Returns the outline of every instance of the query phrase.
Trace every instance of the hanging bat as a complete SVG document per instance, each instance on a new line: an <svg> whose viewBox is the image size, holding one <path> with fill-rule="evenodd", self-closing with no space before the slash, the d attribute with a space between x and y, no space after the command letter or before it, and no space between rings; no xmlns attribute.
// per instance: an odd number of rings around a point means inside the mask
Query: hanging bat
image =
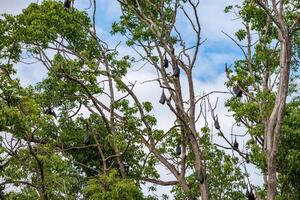
<svg viewBox="0 0 300 200"><path fill-rule="evenodd" d="M250 163L250 160L248 152L246 155L246 163Z"/></svg>
<svg viewBox="0 0 300 200"><path fill-rule="evenodd" d="M44 112L44 114L50 115L54 117L55 118L57 118L57 116L55 112L52 108L48 107Z"/></svg>
<svg viewBox="0 0 300 200"><path fill-rule="evenodd" d="M198 180L200 183L201 184L205 183L204 182L204 176L202 171L201 169L199 173L197 173L198 175Z"/></svg>
<svg viewBox="0 0 300 200"><path fill-rule="evenodd" d="M255 200L256 199L252 191L252 187L249 192L248 188L246 191L246 195L248 200Z"/></svg>
<svg viewBox="0 0 300 200"><path fill-rule="evenodd" d="M180 71L179 67L176 66L174 69L174 71L173 76L177 78L180 76Z"/></svg>
<svg viewBox="0 0 300 200"><path fill-rule="evenodd" d="M91 143L89 134L87 132L84 134L84 138L83 141L85 145L89 145Z"/></svg>
<svg viewBox="0 0 300 200"><path fill-rule="evenodd" d="M164 63L163 64L164 68L168 68L169 64L167 57L165 55Z"/></svg>
<svg viewBox="0 0 300 200"><path fill-rule="evenodd" d="M233 146L235 150L236 149L237 150L239 146L239 144L236 139L236 136L235 139Z"/></svg>
<svg viewBox="0 0 300 200"><path fill-rule="evenodd" d="M165 94L163 89L161 97L159 101L160 104L161 102L162 106L165 102L167 98L166 99L166 95Z"/></svg>
<svg viewBox="0 0 300 200"><path fill-rule="evenodd" d="M233 91L237 98L238 97L242 97L242 93L243 93L239 86L234 86L233 89Z"/></svg>
<svg viewBox="0 0 300 200"><path fill-rule="evenodd" d="M179 143L176 148L176 155L179 155L177 156L181 155L181 145Z"/></svg>
<svg viewBox="0 0 300 200"><path fill-rule="evenodd" d="M65 0L64 3L64 7L68 9L71 7L71 0Z"/></svg>
<svg viewBox="0 0 300 200"><path fill-rule="evenodd" d="M220 125L217 117L216 116L214 123L215 128L218 130L220 129Z"/></svg>

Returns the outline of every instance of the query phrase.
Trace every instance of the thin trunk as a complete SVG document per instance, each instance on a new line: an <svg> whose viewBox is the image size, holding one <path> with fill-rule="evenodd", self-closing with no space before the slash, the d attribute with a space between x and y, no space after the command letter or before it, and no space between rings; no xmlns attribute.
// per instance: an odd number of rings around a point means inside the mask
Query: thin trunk
<svg viewBox="0 0 300 200"><path fill-rule="evenodd" d="M201 152L196 138L193 133L189 133L190 142L192 146L193 151L195 155L194 167L197 174L199 174L201 170L204 176L204 181L202 184L199 182L200 191L201 199L204 200L209 200L209 194L208 185L206 177L206 171L204 166L202 162L201 156Z"/></svg>
<svg viewBox="0 0 300 200"><path fill-rule="evenodd" d="M116 159L119 166L119 169L122 177L124 178L126 175L125 168L121 158L121 153L117 145L117 142L115 141L116 137L116 127L115 120L114 101L115 101L114 94L113 81L111 75L111 71L108 63L106 59L105 61L106 69L108 73L108 77L110 96L110 130L112 134L114 139L113 146L114 151L116 155Z"/></svg>
<svg viewBox="0 0 300 200"><path fill-rule="evenodd" d="M103 152L101 148L101 146L98 140L98 139L94 133L94 131L92 134L97 146L98 152L101 160L100 163L102 163L103 167L103 172L105 175L108 170L106 162L106 159Z"/></svg>
<svg viewBox="0 0 300 200"><path fill-rule="evenodd" d="M182 128L181 130L181 134L185 136L186 134L188 137L193 151L195 155L194 167L197 175L198 174L203 173L205 177L206 173L205 172L205 168L203 165L201 157L201 153L198 142L196 137L195 122L195 102L194 91L192 79L192 73L189 71L187 74L189 82L189 86L190 100L191 104L189 116L187 114L184 110L182 93L180 92L182 91L181 87L180 78L176 77L174 81L175 91L175 97L174 101L176 106L176 110L178 114L178 115L182 116L182 120L179 121L180 124ZM200 194L202 200L207 200L209 199L209 195L207 182L205 178L204 183L200 184L199 182ZM176 60L172 60L172 64L173 70L174 72L178 66Z"/></svg>
<svg viewBox="0 0 300 200"><path fill-rule="evenodd" d="M276 158L279 146L280 137L281 133L282 122L286 100L288 92L289 76L290 72L291 52L291 47L289 35L288 33L284 34L281 34L281 39L280 62L280 79L278 91L275 102L275 105L269 120L267 132L267 151L268 177L268 185L267 200L274 200L276 192Z"/></svg>
<svg viewBox="0 0 300 200"><path fill-rule="evenodd" d="M268 184L267 199L269 200L273 200L275 199L276 189L276 160L270 156L267 161L268 167Z"/></svg>
<svg viewBox="0 0 300 200"><path fill-rule="evenodd" d="M193 80L192 72L190 69L187 73L188 82L189 86L190 104L189 122L191 131L189 133L190 143L192 144L192 148L195 155L194 167L196 171L196 175L202 172L204 176L204 183L201 184L199 181L200 192L201 198L204 200L209 200L209 195L208 184L206 178L206 169L202 160L201 152L196 136L197 130L196 132L195 117L195 107L196 105L195 100Z"/></svg>
<svg viewBox="0 0 300 200"><path fill-rule="evenodd" d="M28 146L31 154L34 158L36 161L36 171L38 180L38 184L37 189L41 200L46 200L48 199L46 195L45 183L45 179L44 174L43 164L38 158L31 146L30 142L28 142Z"/></svg>

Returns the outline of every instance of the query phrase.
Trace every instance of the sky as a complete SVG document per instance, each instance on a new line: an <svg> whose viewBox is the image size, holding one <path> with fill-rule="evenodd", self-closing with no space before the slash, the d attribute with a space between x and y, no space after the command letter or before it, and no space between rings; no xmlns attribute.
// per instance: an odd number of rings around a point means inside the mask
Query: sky
<svg viewBox="0 0 300 200"><path fill-rule="evenodd" d="M241 22L231 14L224 13L224 8L229 5L241 4L242 0L200 0L199 13L202 30L202 40L207 39L202 45L197 60L197 65L195 69L195 89L198 94L207 93L211 91L228 91L224 84L226 80L224 69L225 64L231 64L242 56L238 47L226 36L221 31L225 32L232 37L241 26ZM149 68L144 68L139 71L130 70L126 78L127 81L137 81L137 86L135 91L141 99L153 102L154 106L154 113L158 119L158 127L167 130L173 123L173 117L167 108L159 104L157 101L162 91L154 88L152 84L146 84L142 82L155 76L155 72ZM119 6L116 0L97 0L98 9L96 17L97 23L97 30L99 37L112 46L116 45L119 41L123 41L118 48L120 55L135 54L133 50L125 45L123 36L117 35L110 35L111 26L112 22L117 20L120 15L120 11ZM18 66L18 75L23 85L30 85L42 80L46 74L46 70L36 64L30 65L25 65L21 63ZM224 101L231 96L227 94L211 95L211 101L214 102L219 96L218 106L215 112L219 118L220 124L224 132L230 133L234 121L224 105ZM23 0L0 0L0 13L18 14L32 2L41 2L41 0L37 1ZM253 174L250 179L256 184L261 184L262 179L252 165L248 167ZM75 7L82 10L89 7L89 0L75 0ZM156 193L159 195L168 192L170 188L164 187ZM235 126L232 130L239 133L244 131L243 129ZM184 38L189 38L191 33L188 28L184 34ZM163 173L162 179L172 179L172 176ZM185 28L185 22L179 20L179 24L181 28ZM182 88L187 88L185 79ZM164 168L159 165L159 169L163 172ZM146 186L143 191L147 193ZM197 127L201 127L201 122ZM222 140L217 141L222 144ZM210 118L210 125L212 123Z"/></svg>

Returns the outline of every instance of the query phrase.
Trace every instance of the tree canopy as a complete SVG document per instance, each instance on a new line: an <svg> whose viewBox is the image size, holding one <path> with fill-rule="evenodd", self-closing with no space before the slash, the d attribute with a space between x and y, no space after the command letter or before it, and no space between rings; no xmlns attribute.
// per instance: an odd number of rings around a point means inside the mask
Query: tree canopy
<svg viewBox="0 0 300 200"><path fill-rule="evenodd" d="M227 35L244 57L225 66L227 91L201 93L195 89L195 70L199 62L200 50L205 41L201 36L202 29L199 17L199 6L206 6L197 0L118 0L122 16L111 25L111 34L123 37L128 48L133 49L137 54L121 56L118 47L104 41L98 31L96 13L96 0L92 1L88 12L74 8L74 3L51 0L45 0L40 3L32 3L18 15L3 14L0 21L0 199L135 199L140 200L169 199L169 195L177 199L207 199L238 200L243 199L296 200L300 198L300 120L299 72L300 54L300 2L296 0L283 1L253 0L244 0L241 5L227 5L225 12L240 19L243 26L235 35ZM158 126L158 118L154 111L156 104L137 95L136 84L127 80L127 73L140 61L146 66L157 73L155 79L143 80L162 92L158 102L171 113L173 125L166 129ZM26 59L47 70L47 75L43 80L28 86L22 84L16 72L19 63L27 64ZM226 132L220 124L216 107L225 107L233 114L233 121L245 131L245 135ZM258 185L249 179L253 165L264 178L264 184ZM212 101L211 94L221 96L229 93L231 96L224 105ZM159 197L150 191L167 186L172 186L171 193ZM187 26L178 25L178 18L184 18ZM183 34L188 27L192 31L188 38ZM147 193L143 192L146 183L151 183ZM169 180L163 180L165 171L170 176Z"/></svg>

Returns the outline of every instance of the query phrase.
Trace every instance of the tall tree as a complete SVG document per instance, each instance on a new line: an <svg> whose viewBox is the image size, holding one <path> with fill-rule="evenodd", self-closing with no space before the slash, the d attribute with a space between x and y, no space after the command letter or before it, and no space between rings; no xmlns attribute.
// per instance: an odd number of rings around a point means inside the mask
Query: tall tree
<svg viewBox="0 0 300 200"><path fill-rule="evenodd" d="M299 51L295 40L299 34L300 13L299 12L299 1L281 1L245 0L242 7L238 7L238 15L244 21L245 29L240 31L236 34L239 40L245 39L247 42L246 50L236 41L235 41L243 51L246 59L235 62L235 73L232 77L231 70L227 70L229 80L228 85L240 91L244 98L240 98L241 95L232 99L228 102L228 106L234 111L238 122L243 123L250 131L253 140L260 144L266 163L265 171L267 175L267 199L271 200L275 199L276 189L276 175L278 167L278 154L280 143L282 136L282 127L289 88L294 77L290 76L292 70L298 71L299 65L297 59ZM258 33L258 39L256 43L252 40L252 31ZM227 11L234 8L228 7ZM254 45L254 52L252 52Z"/></svg>
<svg viewBox="0 0 300 200"><path fill-rule="evenodd" d="M13 199L29 198L36 199L65 199L63 198L77 199L85 197L94 198L89 192L92 187L94 192L101 192L107 200L112 194L116 200L133 196L137 199L143 198L137 181L130 179L138 175L136 165L144 154L139 150L139 146L132 142L136 138L130 138L130 126L120 126L116 137L115 120L122 118L113 111L112 101L107 107L93 95L102 94L102 89L97 79L102 74L107 77L110 71L101 71L99 67L101 59L101 66L115 65L120 68L120 75L127 66L127 58L121 59L117 62L111 60L115 54L114 50L102 49L105 45L100 39L96 37L95 28L87 14L72 8L66 10L62 3L54 1L45 1L40 5L33 3L18 16L5 15L0 21L1 49L0 57L1 61L1 81L0 88L1 102L0 113L1 125L0 130L5 137L1 137L1 181L0 185L4 188L19 188L15 191L5 190L8 198ZM33 87L22 87L15 74L15 63L23 62L25 53L33 62L37 61L48 70L47 78ZM112 181L115 183L114 188L98 187L99 182L105 185ZM117 168L122 180L113 172L113 168ZM87 116L83 115L82 107L88 110ZM125 168L125 163L131 163L131 169ZM103 112L111 110L109 117ZM124 154L121 159L119 147ZM96 178L100 176L102 180L98 182ZM125 170L129 175L125 179Z"/></svg>
<svg viewBox="0 0 300 200"><path fill-rule="evenodd" d="M289 105L290 111L284 112L290 75L290 67L297 66L292 57L299 49L299 42L294 42L299 31L299 16L296 11L299 6L298 2L280 2L276 7L268 7L267 1L261 2L245 1L239 15L245 20L246 29L238 32L237 36L241 39L247 36L248 44L245 59L235 63L236 75L228 71L229 85L240 91L237 96L229 101L228 105L235 113L236 120L247 125L254 140L249 143L252 149L250 156L238 148L238 144L229 142L230 146L238 153L242 159L230 156L213 144L210 138L205 105L212 110L215 126L221 136L225 138L209 101L208 94L202 95L195 91L195 80L193 75L202 42L199 14L199 1L179 0L144 1L136 0L119 0L122 17L112 25L112 34L122 33L127 39L127 45L135 49L138 57L119 56L117 47L113 48L103 40L96 28L96 0L92 1L92 9L91 16L70 6L67 10L62 2L47 0L40 4L34 3L17 16L5 15L0 20L0 59L1 63L0 84L0 129L5 137L1 137L1 194L7 195L11 199L21 199L27 197L35 199L82 199L156 199L152 196L146 197L141 194L141 184L145 182L163 186L174 186L172 191L176 199L243 199L246 186L244 179L246 175L239 167L240 162L250 161L269 172L269 192L274 186L274 168L277 155L284 161L281 153L292 150L283 148L277 154L283 117L287 118L285 126L298 127L292 121L297 114L297 99ZM129 68L135 65L139 59L158 73L154 80L144 80L162 91L161 98L156 101L167 107L173 117L174 125L165 131L158 127L151 102L141 100L136 91L136 85L126 81L126 75ZM24 61L24 55L29 56L32 62L36 62L47 69L47 76L40 82L33 86L23 87L16 76L15 69L17 64ZM282 165L277 165L282 173L282 191L292 191L299 186L290 182L297 176L296 168L285 168L282 160ZM161 180L160 171L156 169L157 165L163 165L172 175L175 180ZM258 31L260 39L252 55L251 31ZM187 28L179 25L178 19L185 20L194 36L187 39L184 34ZM279 79L273 82L279 86L277 92L269 83L278 72ZM199 120L203 120L204 127L198 128ZM298 156L297 152L288 152L291 157ZM254 141L261 142L261 148L257 148ZM5 190L11 187L19 188L15 191ZM281 140L287 143L291 137L286 137ZM284 133L290 134L292 130L286 129ZM187 87L182 87L186 80ZM293 148L297 149L297 142Z"/></svg>
<svg viewBox="0 0 300 200"><path fill-rule="evenodd" d="M207 96L196 97L192 73L200 47L200 25L197 10L199 2L163 1L158 4L142 2L121 2L123 14L119 24L113 24L113 31L124 33L129 32L133 34L126 43L130 46L140 44L146 54L140 54L144 60L151 64L159 73L157 80L163 92L160 102L168 105L175 119L174 124L167 132L157 127L157 119L151 114L153 107L150 102L141 101L135 92L135 85L124 81L128 68L134 64L128 55L120 58L116 49L108 46L97 32L96 25L96 1L93 1L92 17L73 8L65 9L63 3L52 1L45 1L41 4L32 4L17 16L6 15L0 20L1 48L1 109L1 131L8 135L1 144L2 162L1 185L9 189L9 185L21 189L14 192L7 192L9 198L21 198L29 194L32 198L49 199L66 197L71 198L129 198L133 196L137 199L141 199L140 182L148 182L164 186L173 186L175 196L179 199L193 199L200 196L204 199L219 197L225 199L240 199L244 188L243 173L236 167L237 159L226 156L225 152L214 148L209 141L207 123L203 130L196 130L196 123L202 111L196 115L196 108ZM15 75L15 67L18 62L24 62L23 54L29 56L32 62L37 62L48 70L45 79L34 86L22 87ZM192 48L186 46L175 25L179 8L195 32ZM176 180L168 181L160 180L160 173L154 168L159 164L163 164L174 176ZM183 77L188 79L189 96L185 97L181 85ZM195 21L191 19L186 9L192 9ZM64 167L55 170L62 162ZM215 176L216 170L223 178ZM144 10L141 13L136 8ZM228 169L233 173L228 175ZM116 183L109 188L110 183ZM63 188L59 192L56 188ZM58 187L61 182L64 186ZM28 157L32 158L23 162Z"/></svg>

